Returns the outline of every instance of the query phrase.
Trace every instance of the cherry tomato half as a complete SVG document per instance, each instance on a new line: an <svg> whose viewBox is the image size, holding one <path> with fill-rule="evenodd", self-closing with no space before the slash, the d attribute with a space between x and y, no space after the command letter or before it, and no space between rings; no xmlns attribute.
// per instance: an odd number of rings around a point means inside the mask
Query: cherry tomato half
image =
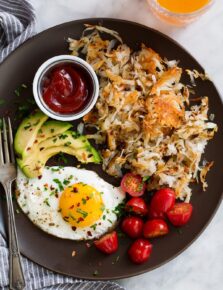
<svg viewBox="0 0 223 290"><path fill-rule="evenodd" d="M112 231L114 232L108 233L99 239L94 241L94 244L96 247L98 249L102 252L106 254L111 254L117 251L118 247L118 238L117 233L116 231Z"/></svg>
<svg viewBox="0 0 223 290"><path fill-rule="evenodd" d="M123 219L121 226L123 232L127 234L129 237L133 238L137 238L141 236L142 235L143 227L143 221L142 219L138 217L131 216Z"/></svg>
<svg viewBox="0 0 223 290"><path fill-rule="evenodd" d="M149 210L149 217L152 218L165 218L165 213L173 207L175 203L175 191L172 189L168 188L164 188L157 191L152 198Z"/></svg>
<svg viewBox="0 0 223 290"><path fill-rule="evenodd" d="M152 245L148 240L144 239L137 239L137 240L133 242L128 251L129 258L130 258L134 263L139 264L146 262L150 256L152 249Z"/></svg>
<svg viewBox="0 0 223 290"><path fill-rule="evenodd" d="M181 226L186 224L190 219L192 214L193 208L191 204L189 203L176 203L172 209L167 212L167 216L171 223L175 226Z"/></svg>
<svg viewBox="0 0 223 290"><path fill-rule="evenodd" d="M161 236L166 235L169 231L168 227L165 221L160 219L155 219L153 220L149 220L144 224L143 231L143 236L146 238L153 238Z"/></svg>
<svg viewBox="0 0 223 290"><path fill-rule="evenodd" d="M122 190L128 193L132 196L140 196L144 194L146 187L146 185L141 176L132 173L128 173L124 175L121 182L121 186Z"/></svg>
<svg viewBox="0 0 223 290"><path fill-rule="evenodd" d="M127 202L125 207L126 211L137 214L143 216L147 215L148 211L147 205L146 204L143 198L137 197L133 197Z"/></svg>

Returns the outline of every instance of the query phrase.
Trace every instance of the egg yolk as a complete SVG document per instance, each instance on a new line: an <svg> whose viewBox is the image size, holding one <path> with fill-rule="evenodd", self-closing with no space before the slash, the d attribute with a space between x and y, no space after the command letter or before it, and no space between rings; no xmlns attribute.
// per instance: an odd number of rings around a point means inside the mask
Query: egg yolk
<svg viewBox="0 0 223 290"><path fill-rule="evenodd" d="M74 230L78 227L80 228L90 226L94 224L101 216L104 210L104 204L101 195L101 193L91 186L83 183L76 183L71 186L67 187L63 192L60 198L59 207L59 211L61 212L63 219L71 225Z"/></svg>

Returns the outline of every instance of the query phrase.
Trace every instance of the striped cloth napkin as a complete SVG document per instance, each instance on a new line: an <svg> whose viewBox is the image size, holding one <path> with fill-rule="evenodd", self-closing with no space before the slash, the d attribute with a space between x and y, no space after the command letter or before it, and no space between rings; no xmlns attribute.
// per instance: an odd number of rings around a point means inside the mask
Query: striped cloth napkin
<svg viewBox="0 0 223 290"><path fill-rule="evenodd" d="M34 34L35 16L32 6L25 0L0 0L0 63L16 48ZM123 290L125 289L114 282L86 281L54 273L37 265L26 258L22 257L22 261L26 283L26 290L39 289L43 290L45 289L49 290L53 289L74 290L78 289L93 290ZM9 280L8 279L8 271L9 267L8 262L8 250L6 242L0 231L0 289L8 289Z"/></svg>

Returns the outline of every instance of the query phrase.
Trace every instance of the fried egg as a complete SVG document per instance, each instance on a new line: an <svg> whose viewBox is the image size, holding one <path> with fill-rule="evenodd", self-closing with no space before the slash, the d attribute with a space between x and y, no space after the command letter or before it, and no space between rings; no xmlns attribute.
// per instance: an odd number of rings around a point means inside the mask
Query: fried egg
<svg viewBox="0 0 223 290"><path fill-rule="evenodd" d="M119 187L115 187L105 181L94 172L88 170L71 167L62 167L54 166L45 168L41 177L30 179L25 176L19 168L17 176L17 200L19 205L32 222L44 231L60 238L75 240L87 240L97 238L110 230L116 226L118 218L117 219L118 206L125 200L125 194Z"/></svg>

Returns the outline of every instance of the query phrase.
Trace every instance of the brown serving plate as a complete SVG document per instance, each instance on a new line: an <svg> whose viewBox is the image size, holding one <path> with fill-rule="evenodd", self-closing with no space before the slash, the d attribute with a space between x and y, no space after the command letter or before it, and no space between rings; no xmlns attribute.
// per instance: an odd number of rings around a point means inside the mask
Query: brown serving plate
<svg viewBox="0 0 223 290"><path fill-rule="evenodd" d="M163 264L177 256L189 246L202 232L211 220L221 201L223 183L222 172L223 156L222 152L223 142L223 125L222 121L223 109L220 97L213 83L209 81L197 81L196 94L200 96L208 95L210 99L210 113L215 113L215 121L220 127L215 137L209 144L204 155L205 159L214 161L214 165L208 175L207 179L209 186L206 192L202 192L200 185L193 185L192 203L194 207L194 211L191 221L180 232L173 228L168 236L151 241L154 245L152 254L147 263L140 265L134 265L128 260L127 250L132 240L126 237L120 238L120 245L117 253L109 256L105 256L93 247L87 248L85 242L77 242L55 238L45 233L32 224L23 213L16 214L16 222L20 247L23 254L34 262L54 271L80 278L108 280L128 277L149 271ZM101 24L111 29L117 30L123 39L133 50L137 50L142 42L154 49L163 57L180 60L180 67L204 71L195 59L177 43L159 32L145 26L132 22L114 19L103 19L99 18L73 21L51 28L39 34L28 41L11 54L0 66L0 97L6 100L5 104L0 106L0 117L10 115L14 120L14 129L19 123L18 116L20 111L26 108L21 107L28 98L32 98L32 81L37 68L47 59L56 55L68 53L68 45L66 41L67 37L79 38L84 28L84 23L95 24ZM115 184L119 183L103 173L100 166L90 165L86 167L98 172L104 179ZM1 200L2 218L0 213L0 230L4 233L6 216L4 200ZM13 91L24 83L29 87L23 90L18 97ZM185 75L183 81L189 83L189 78ZM71 256L73 250L77 251L75 257ZM3 189L0 187L0 195L3 196ZM95 269L99 275L94 276ZM75 164L74 158L70 164ZM15 209L19 206L15 203Z"/></svg>

